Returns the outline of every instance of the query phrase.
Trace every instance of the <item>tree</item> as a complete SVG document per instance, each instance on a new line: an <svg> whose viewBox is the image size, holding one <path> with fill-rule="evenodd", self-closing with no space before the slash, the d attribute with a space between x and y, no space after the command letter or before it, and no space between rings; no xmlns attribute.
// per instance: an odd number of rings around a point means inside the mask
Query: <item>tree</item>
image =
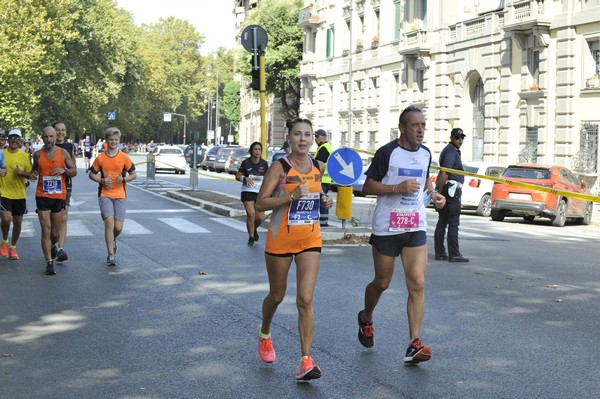
<svg viewBox="0 0 600 399"><path fill-rule="evenodd" d="M109 124L118 124L125 133L131 115L125 115L122 109L118 108L119 98L125 85L136 84L140 77L140 57L136 55L137 46L134 40L139 36L139 29L134 26L130 15L118 9L112 0L80 0L71 2L68 11L63 13L72 16L72 26L63 26L62 19L64 15L57 15L54 24L70 30L70 34L63 41L64 53L58 60L58 69L43 76L40 104L39 124L46 124L58 120L66 121L69 131L102 131ZM107 121L107 111L116 111L117 121Z"/></svg>
<svg viewBox="0 0 600 399"><path fill-rule="evenodd" d="M240 117L240 82L232 80L225 85L224 92L224 96L223 100L224 106L224 115L229 121L232 126L237 129L239 125Z"/></svg>
<svg viewBox="0 0 600 399"><path fill-rule="evenodd" d="M297 22L299 12L303 5L302 0L261 0L247 21L248 25L254 24L260 26L266 30L269 40L265 53L266 75L266 91L275 95L281 103L287 117L294 118L299 115L300 97L300 81L298 77L302 55L302 32ZM244 69L249 76L249 57L244 63L248 66Z"/></svg>
<svg viewBox="0 0 600 399"><path fill-rule="evenodd" d="M66 53L64 42L75 38L76 34L70 29L77 15L69 13L69 0L26 1L18 0L0 0L0 94L0 125L6 129L13 127L21 127L28 135L33 131L38 131L42 124L39 120L39 105L44 89L43 82L46 77L55 73L59 68L60 60ZM55 23L60 16L61 24Z"/></svg>
<svg viewBox="0 0 600 399"><path fill-rule="evenodd" d="M143 25L143 36L141 42L140 52L144 60L144 70L148 99L148 103L150 108L146 125L147 130L155 133L153 138L159 138L168 139L178 132L183 130L183 121L173 119L172 123L164 124L162 120L164 112L173 112L187 115L187 119L195 119L200 115L203 104L203 99L200 93L201 80L203 75L202 58L199 51L204 39L190 23L172 17L165 19L160 19L157 24Z"/></svg>

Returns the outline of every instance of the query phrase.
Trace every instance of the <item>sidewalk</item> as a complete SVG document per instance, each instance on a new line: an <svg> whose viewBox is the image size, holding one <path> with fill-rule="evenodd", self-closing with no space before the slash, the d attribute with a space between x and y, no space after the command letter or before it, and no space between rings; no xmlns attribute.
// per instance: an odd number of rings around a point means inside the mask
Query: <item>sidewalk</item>
<svg viewBox="0 0 600 399"><path fill-rule="evenodd" d="M595 226L600 227L600 203L597 203L597 202L593 204L593 208L591 225Z"/></svg>
<svg viewBox="0 0 600 399"><path fill-rule="evenodd" d="M167 196L199 207L208 211L219 215L238 219L243 221L246 217L245 210L241 202L239 197L217 192L198 190L182 190L178 191L167 191ZM348 223L346 228L330 226L322 229L322 237L324 241L329 242L343 243L346 242L350 244L366 241L366 237L369 237L371 233L370 229L362 227L354 227ZM262 226L267 226L264 222ZM266 213L268 218L269 212Z"/></svg>

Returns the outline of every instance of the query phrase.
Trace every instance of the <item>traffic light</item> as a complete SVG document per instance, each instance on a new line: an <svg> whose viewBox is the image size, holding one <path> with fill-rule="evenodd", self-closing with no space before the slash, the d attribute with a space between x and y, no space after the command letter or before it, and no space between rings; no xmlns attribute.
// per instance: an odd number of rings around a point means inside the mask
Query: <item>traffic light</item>
<svg viewBox="0 0 600 399"><path fill-rule="evenodd" d="M254 90L260 90L260 76L259 78L260 73L260 69L257 61L257 65L255 67L254 61L254 57L252 57L251 60L251 80L252 78L251 84L251 88Z"/></svg>

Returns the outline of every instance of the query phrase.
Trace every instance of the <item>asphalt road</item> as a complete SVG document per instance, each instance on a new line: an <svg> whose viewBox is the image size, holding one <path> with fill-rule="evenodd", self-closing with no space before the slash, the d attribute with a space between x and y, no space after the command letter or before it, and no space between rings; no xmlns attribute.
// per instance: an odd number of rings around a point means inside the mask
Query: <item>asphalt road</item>
<svg viewBox="0 0 600 399"><path fill-rule="evenodd" d="M361 309L364 287L372 277L370 246L329 246L324 248L315 299L316 320L313 355L324 372L321 380L297 384L292 377L299 360L294 275L290 275L288 296L277 311L272 332L278 360L272 366L261 363L256 353L256 329L260 322L260 304L268 288L261 245L246 247L243 223L207 213L166 198L159 193L178 187L161 174L158 183L147 188L144 184L130 185L126 230L119 241L118 266L113 269L106 267L102 224L97 208L95 186L84 176L76 177L67 250L70 258L53 277L45 276L39 240L39 224L33 212L25 217L26 227L18 246L22 259L18 261L0 260L0 397L9 399L34 398L368 398L545 398L596 397L599 388L600 346L598 342L600 273L598 267L600 231L592 226L569 226L559 229L540 223L492 223L484 218L467 215L462 218L461 247L472 262L458 265L431 260L427 276L427 309L421 337L432 348L433 360L416 367L402 366L408 335L405 312L405 291L400 263L390 289L385 293L375 314L375 346L371 351L361 347L356 338L356 313ZM431 211L427 219L433 226L437 216ZM28 198L29 209L34 210L34 201Z"/></svg>

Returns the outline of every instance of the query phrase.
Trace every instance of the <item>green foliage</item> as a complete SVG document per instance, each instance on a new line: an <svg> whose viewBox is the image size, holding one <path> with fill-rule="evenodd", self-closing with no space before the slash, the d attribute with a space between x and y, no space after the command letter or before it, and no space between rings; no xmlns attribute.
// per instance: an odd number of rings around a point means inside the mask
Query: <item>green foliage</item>
<svg viewBox="0 0 600 399"><path fill-rule="evenodd" d="M0 0L0 94L0 127L7 129L14 127L22 127L29 135L34 127L38 127L39 106L44 77L56 73L59 67L59 61L66 53L63 43L76 37L76 33L70 29L76 16L69 13L68 7L70 2L66 0L49 0L45 1L25 0ZM59 17L62 24L55 23Z"/></svg>
<svg viewBox="0 0 600 399"><path fill-rule="evenodd" d="M119 118L111 123L121 124L125 117L116 106L117 100L126 84L126 80L131 80L133 76L139 76L139 65L140 61L135 52L136 44L133 39L139 35L129 15L115 8L111 0L72 1L68 13L75 17L70 30L74 33L70 39L63 42L65 53L58 61L59 65L57 70L43 77L43 89L40 94L39 119L42 125L57 120L64 120L70 131L81 131L87 127L91 130L103 130L108 122L106 116L108 111L116 111Z"/></svg>
<svg viewBox="0 0 600 399"><path fill-rule="evenodd" d="M300 82L297 76L300 71L300 63L302 56L302 32L298 25L298 14L303 5L302 0L262 0L251 15L247 23L261 26L268 34L268 44L265 50L266 78L266 90L278 97L288 117L293 118L298 116L300 101ZM249 76L249 55L246 62Z"/></svg>
<svg viewBox="0 0 600 399"><path fill-rule="evenodd" d="M204 39L189 22L170 17L153 24L136 27L130 14L118 8L115 0L0 0L0 119L0 127L6 130L15 127L24 128L27 136L39 135L41 128L58 120L65 121L71 139L80 139L84 134L101 135L104 129L110 125L119 126L126 140L182 141L183 118L176 116L171 123L162 122L164 111L187 115L188 140L192 131L200 131L199 119L207 107L208 91L212 91L213 98L217 89L224 102L224 88L233 78L235 52L222 49L207 57L201 57L200 52ZM236 124L239 119L232 104L227 104L221 113L220 125L230 133L229 118ZM107 121L108 111L116 111L116 121ZM232 94L227 91L229 100Z"/></svg>
<svg viewBox="0 0 600 399"><path fill-rule="evenodd" d="M240 114L240 83L237 81L229 81L226 85L224 89L224 95L223 99L224 107L224 114L226 118L230 121L231 125L237 128L239 126Z"/></svg>

